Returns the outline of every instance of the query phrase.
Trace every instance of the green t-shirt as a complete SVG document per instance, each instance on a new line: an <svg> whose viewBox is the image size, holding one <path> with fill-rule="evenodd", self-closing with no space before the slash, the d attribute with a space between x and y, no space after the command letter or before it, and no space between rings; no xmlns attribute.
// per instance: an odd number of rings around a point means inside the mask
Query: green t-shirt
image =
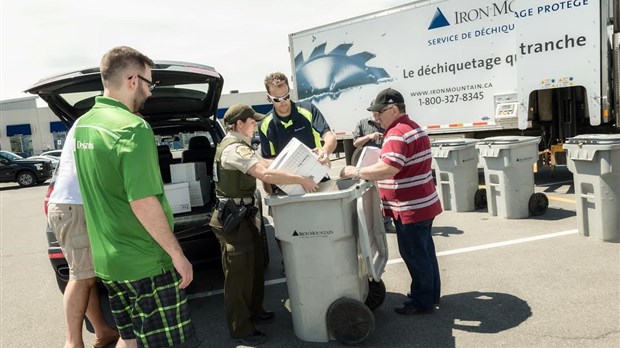
<svg viewBox="0 0 620 348"><path fill-rule="evenodd" d="M84 204L95 272L99 278L110 280L136 280L156 275L169 270L173 267L171 258L150 235L136 217L130 206L130 202L151 196L156 196L162 205L171 229L173 225L172 211L165 196L160 171L154 134L149 124L141 118L131 113L125 105L113 99L105 97L97 97L94 107L77 121L75 132L75 153L77 173Z"/></svg>

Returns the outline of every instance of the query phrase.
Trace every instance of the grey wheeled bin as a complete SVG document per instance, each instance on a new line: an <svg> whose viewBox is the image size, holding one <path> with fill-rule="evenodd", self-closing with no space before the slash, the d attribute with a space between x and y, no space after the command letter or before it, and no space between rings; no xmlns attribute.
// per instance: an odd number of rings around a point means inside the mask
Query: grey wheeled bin
<svg viewBox="0 0 620 348"><path fill-rule="evenodd" d="M596 237L597 240L620 242L620 135L590 134L569 138L563 146L567 151L567 167L574 175L575 194L579 224L578 229L581 235Z"/></svg>
<svg viewBox="0 0 620 348"><path fill-rule="evenodd" d="M387 246L380 205L378 191L372 182L349 180L337 180L338 190L295 196L270 196L265 198L265 203L272 208L276 237L280 241L284 263L294 331L297 337L305 341L324 342L334 339L346 344L358 344L370 337L374 331L375 323L371 310L379 306L385 298L385 286L380 278L387 262Z"/></svg>
<svg viewBox="0 0 620 348"><path fill-rule="evenodd" d="M432 141L431 148L433 160L433 167L435 171L436 185L442 206L444 210L452 210L458 212L467 212L484 207L483 204L486 200L477 200L476 197L478 190L478 153L475 147L477 140L460 138L461 139L444 139Z"/></svg>
<svg viewBox="0 0 620 348"><path fill-rule="evenodd" d="M533 164L537 162L539 137L519 136L501 136L485 138L479 141L476 146L479 152L480 159L484 167L487 203L489 213L494 216L498 216L510 219L526 218L530 215L540 215L545 213L548 207L548 198L542 193L534 193L534 179Z"/></svg>

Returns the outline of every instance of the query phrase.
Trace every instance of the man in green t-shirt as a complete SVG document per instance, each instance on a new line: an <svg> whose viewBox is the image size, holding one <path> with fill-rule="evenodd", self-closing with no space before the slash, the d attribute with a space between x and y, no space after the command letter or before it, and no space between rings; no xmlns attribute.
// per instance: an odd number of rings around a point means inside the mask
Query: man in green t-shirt
<svg viewBox="0 0 620 348"><path fill-rule="evenodd" d="M83 200L96 275L101 278L108 289L112 311L122 339L127 346L137 347L138 343L146 347L168 347L183 343L192 331L185 289L193 279L193 270L174 235L172 211L164 194L154 134L149 124L135 114L139 111L155 86L151 72L154 62L141 53L129 47L121 46L112 49L103 56L100 67L104 93L102 97L98 97L92 109L78 120L75 129L75 153L77 173Z"/></svg>

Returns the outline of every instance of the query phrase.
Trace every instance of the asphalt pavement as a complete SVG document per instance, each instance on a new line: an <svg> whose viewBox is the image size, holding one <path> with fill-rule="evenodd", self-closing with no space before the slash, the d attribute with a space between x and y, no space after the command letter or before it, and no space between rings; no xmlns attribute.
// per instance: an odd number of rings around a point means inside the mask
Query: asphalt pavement
<svg viewBox="0 0 620 348"><path fill-rule="evenodd" d="M446 211L435 219L434 234L442 279L441 306L430 316L400 316L392 310L405 300L410 280L407 270L398 253L395 234L387 233L389 260L382 278L386 285L387 293L384 303L373 312L376 324L374 335L362 345L372 347L620 347L620 243L610 243L579 235L577 228L580 217L576 213L572 175L562 166L555 173L547 167L535 175L536 191L548 195L550 206L544 215L519 219L508 219L492 216L485 210L461 213ZM46 186L15 190L11 184L0 184L1 226L1 323L0 347L60 347L64 341L64 322L62 316L62 298L56 286L53 273L47 259L42 201ZM185 347L235 347L237 343L228 337L224 314L222 289L223 277L216 264L196 267L195 280L189 289L191 310L196 334ZM279 251L275 243L273 226L268 225L271 261L266 270L265 307L277 313L273 323L259 326L269 336L265 347L339 347L339 342L311 343L302 341L295 336L290 313L286 305L288 293ZM343 160L334 160L332 176L336 177ZM85 333L87 345L92 343L92 334ZM308 212L320 219L325 212Z"/></svg>

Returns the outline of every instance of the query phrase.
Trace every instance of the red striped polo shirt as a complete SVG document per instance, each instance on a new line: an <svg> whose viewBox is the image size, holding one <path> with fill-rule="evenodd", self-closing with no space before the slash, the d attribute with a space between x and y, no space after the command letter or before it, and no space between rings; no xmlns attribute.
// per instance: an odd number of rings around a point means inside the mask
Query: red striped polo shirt
<svg viewBox="0 0 620 348"><path fill-rule="evenodd" d="M442 212L440 201L433 181L431 169L432 158L429 138L419 125L413 121L406 114L396 120L387 128L383 145L381 149L380 157L383 162L400 170L393 178L378 181L384 214L396 220L400 218L403 224L408 224L428 220L433 218Z"/></svg>

